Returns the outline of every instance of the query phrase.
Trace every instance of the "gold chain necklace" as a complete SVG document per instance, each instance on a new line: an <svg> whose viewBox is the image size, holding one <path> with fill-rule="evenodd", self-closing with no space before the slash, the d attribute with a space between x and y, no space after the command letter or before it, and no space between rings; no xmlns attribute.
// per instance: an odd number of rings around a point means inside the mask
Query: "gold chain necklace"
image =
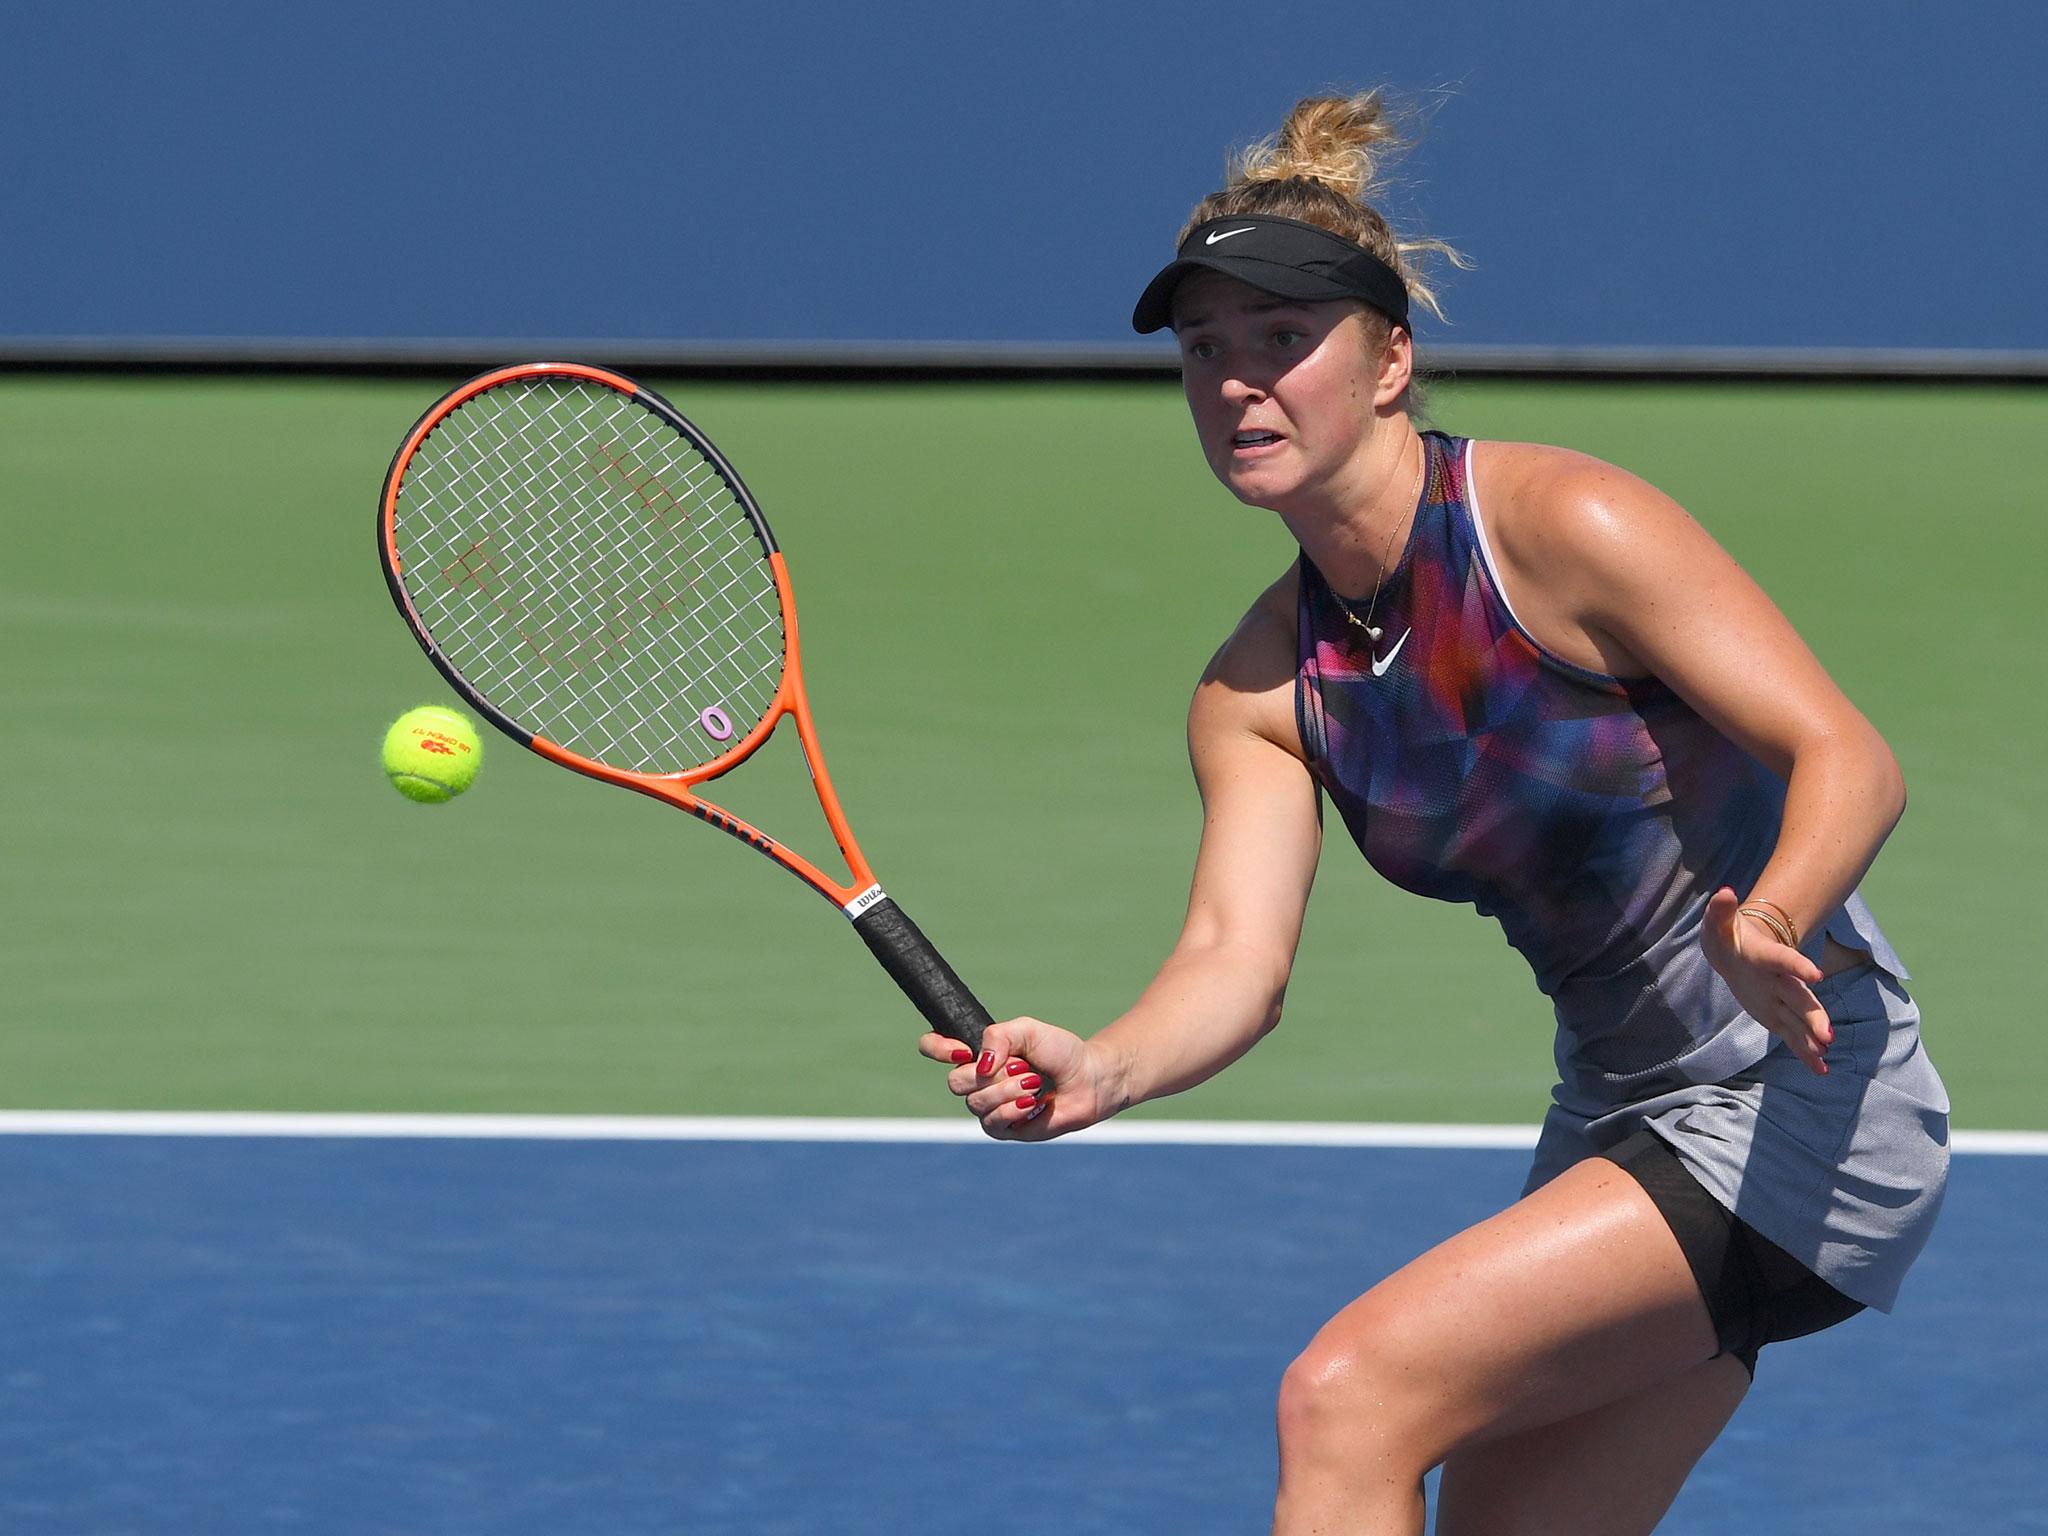
<svg viewBox="0 0 2048 1536"><path fill-rule="evenodd" d="M1365 617L1361 619L1346 600L1325 582L1332 596L1350 624L1364 631L1370 643L1376 645L1383 637L1383 631L1371 623L1381 590L1393 543L1408 519L1406 514L1397 517L1382 554L1372 594ZM1420 445L1422 450L1418 471L1409 499L1411 506L1419 502L1427 470L1428 451L1426 443Z"/></svg>

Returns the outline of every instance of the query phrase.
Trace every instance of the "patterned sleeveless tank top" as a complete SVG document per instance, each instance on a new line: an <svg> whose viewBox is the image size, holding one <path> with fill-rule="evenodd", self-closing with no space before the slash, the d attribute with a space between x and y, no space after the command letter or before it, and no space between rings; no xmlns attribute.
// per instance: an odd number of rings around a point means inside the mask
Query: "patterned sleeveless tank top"
<svg viewBox="0 0 2048 1536"><path fill-rule="evenodd" d="M1351 623L1312 562L1300 560L1296 718L1311 767L1370 864L1394 884L1495 917L1555 1006L1560 1097L1589 1110L1638 1096L1661 1081L1716 1082L1760 1060L1772 1038L1742 1011L1698 946L1705 903L1721 884L1746 892L1776 845L1785 786L1657 679L1616 679L1549 653L1517 621L1495 571L1470 479L1470 441L1426 432L1427 477L1403 556L1384 579L1373 621L1384 631L1377 648ZM1853 896L1804 940L1812 956L1828 934L1901 978L1906 974L1860 897Z"/></svg>

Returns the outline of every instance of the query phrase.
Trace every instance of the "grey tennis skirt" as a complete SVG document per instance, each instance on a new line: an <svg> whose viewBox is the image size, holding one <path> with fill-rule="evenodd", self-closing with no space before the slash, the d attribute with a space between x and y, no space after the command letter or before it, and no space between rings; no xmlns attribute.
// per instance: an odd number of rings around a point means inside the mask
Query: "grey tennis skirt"
<svg viewBox="0 0 2048 1536"><path fill-rule="evenodd" d="M1546 1116L1525 1194L1573 1164L1646 1127L1667 1142L1709 1193L1741 1219L1851 1299L1890 1311L1906 1271L1923 1246L1941 1205L1949 1158L1948 1096L1920 1041L1918 1009L1898 979L1869 963L1829 976L1813 989L1836 1029L1825 1075L1813 1074L1779 1041L1757 1063L1719 1083L1659 1085L1648 1095L1609 1108L1556 1103Z"/></svg>

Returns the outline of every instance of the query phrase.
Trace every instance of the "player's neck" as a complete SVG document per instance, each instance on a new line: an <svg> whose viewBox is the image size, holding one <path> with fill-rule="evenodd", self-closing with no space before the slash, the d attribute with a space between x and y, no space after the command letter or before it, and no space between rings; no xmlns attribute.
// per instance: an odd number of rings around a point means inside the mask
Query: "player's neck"
<svg viewBox="0 0 2048 1536"><path fill-rule="evenodd" d="M1426 470L1426 446L1404 415L1395 430L1386 433L1386 450L1361 459L1354 474L1313 503L1280 512L1283 521L1313 563L1340 594L1363 598L1397 562L1410 520L1417 507Z"/></svg>

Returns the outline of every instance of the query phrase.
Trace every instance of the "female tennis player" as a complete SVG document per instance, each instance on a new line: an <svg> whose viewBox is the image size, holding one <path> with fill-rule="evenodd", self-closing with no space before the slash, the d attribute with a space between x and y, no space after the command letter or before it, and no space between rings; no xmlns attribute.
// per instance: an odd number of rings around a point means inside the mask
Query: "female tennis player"
<svg viewBox="0 0 2048 1536"><path fill-rule="evenodd" d="M1398 240L1369 202L1374 162L1400 140L1379 96L1307 100L1202 203L1135 309L1137 330L1174 329L1196 431L1210 468L1239 499L1277 514L1301 547L1298 562L1260 596L1204 672L1189 712L1190 749L1205 814L1187 919L1178 943L1136 1005L1088 1039L1031 1017L996 1024L978 1057L935 1033L921 1042L992 1136L1043 1140L1204 1081L1277 1023L1321 843L1320 795L1328 795L1369 862L1395 884L1495 916L1555 1007L1559 1080L1521 1201L1418 1258L1338 1311L1283 1374L1276 1533L1422 1532L1424 1473L1442 1463L1441 1533L1648 1532L1746 1393L1759 1347L1890 1305L1939 1208L1947 1162L1947 1095L1921 1047L1905 970L1855 889L1905 803L1896 761L1767 597L1680 507L1624 470L1561 448L1456 438L1416 427L1409 308L1435 301L1410 259L1435 242Z"/></svg>

